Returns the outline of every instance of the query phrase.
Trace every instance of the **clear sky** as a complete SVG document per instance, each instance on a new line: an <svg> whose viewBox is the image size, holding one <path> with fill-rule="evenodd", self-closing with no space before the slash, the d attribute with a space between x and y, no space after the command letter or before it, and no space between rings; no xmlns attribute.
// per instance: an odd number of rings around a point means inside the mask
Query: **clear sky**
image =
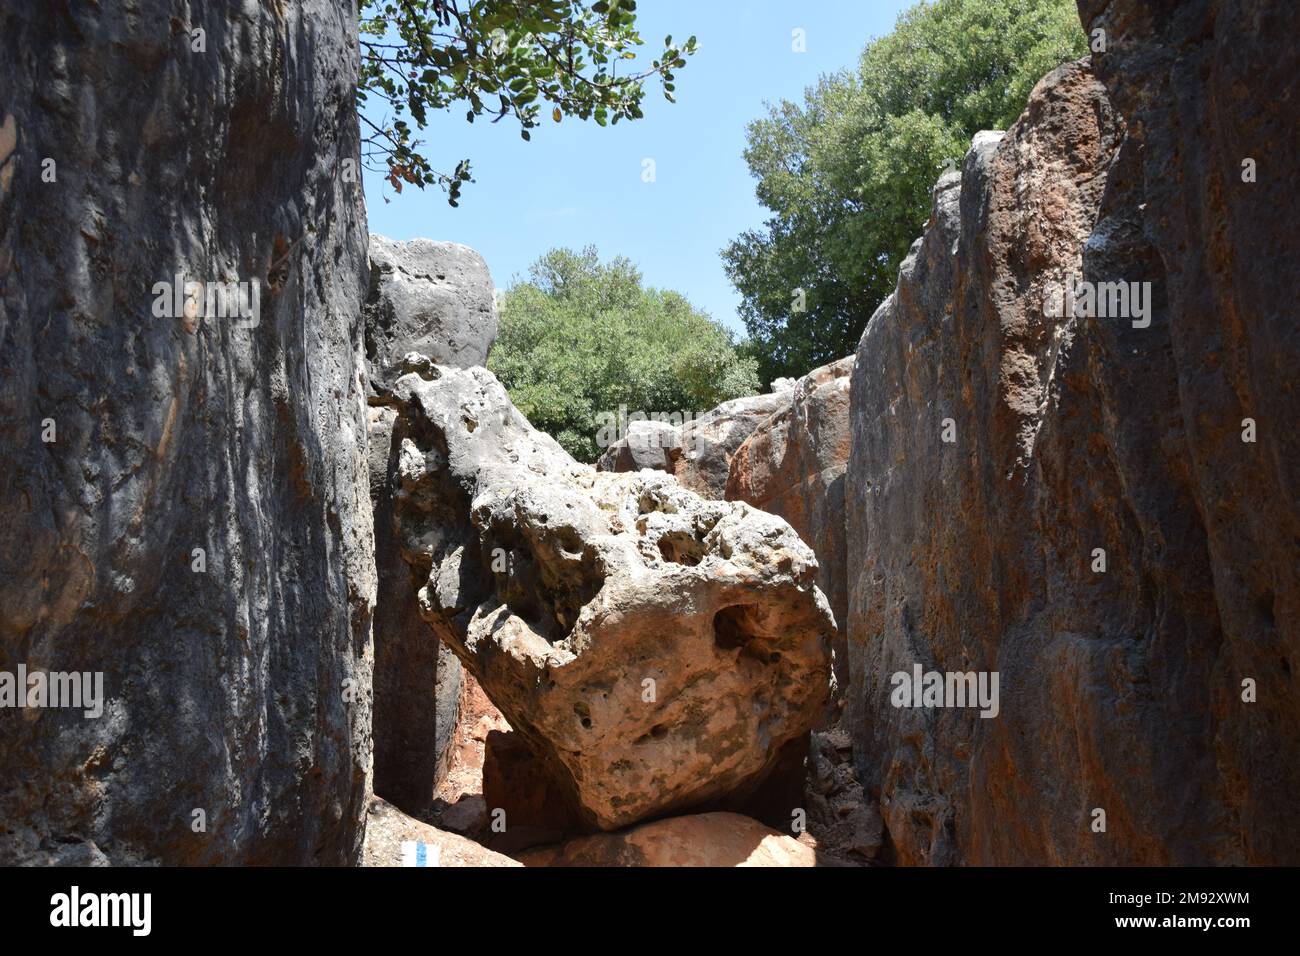
<svg viewBox="0 0 1300 956"><path fill-rule="evenodd" d="M550 247L596 245L603 258L623 254L639 266L648 285L674 289L739 333L744 330L735 312L739 299L724 273L718 252L741 231L760 225L765 217L743 158L745 124L765 113L764 103L796 98L822 74L854 66L867 40L891 31L898 14L915 0L738 0L640 0L637 18L648 56L657 53L666 34L681 42L694 33L701 48L676 75L676 104L665 101L656 83L647 86L643 120L604 127L567 118L557 125L546 118L526 143L513 120L465 122L463 106L431 117L422 149L437 170L450 171L460 159L470 158L475 182L464 185L458 209L450 207L442 190L406 188L399 196L378 174L365 173L370 230L397 239L422 237L466 243L484 255L498 288L525 274L529 264ZM655 182L642 182L644 159L655 160ZM804 30L806 52L793 51L792 32Z"/></svg>

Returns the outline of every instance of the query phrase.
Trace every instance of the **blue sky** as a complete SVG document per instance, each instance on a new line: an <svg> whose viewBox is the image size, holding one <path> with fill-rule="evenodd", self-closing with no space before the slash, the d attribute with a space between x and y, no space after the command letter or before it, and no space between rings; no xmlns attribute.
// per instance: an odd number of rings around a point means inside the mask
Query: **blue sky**
<svg viewBox="0 0 1300 956"><path fill-rule="evenodd" d="M741 231L760 225L765 217L743 159L745 124L764 113L764 103L797 98L824 73L854 66L867 40L891 31L899 13L915 0L806 0L802 5L772 0L641 0L637 15L647 54L654 55L667 33L681 42L694 33L701 48L676 75L676 104L665 101L656 84L648 89L643 120L603 128L567 118L558 125L547 120L523 142L516 122L465 122L463 106L435 116L422 135L423 151L437 169L450 171L460 159L469 157L476 182L464 185L459 208L451 208L440 190L407 188L399 195L375 173L364 175L371 231L400 239L423 237L469 244L485 256L497 287L505 287L549 247L597 245L604 259L619 253L637 263L649 285L678 290L725 325L743 333L736 311L739 299L724 273L718 252ZM806 53L792 51L792 31L805 30ZM642 182L643 159L654 159L656 181Z"/></svg>

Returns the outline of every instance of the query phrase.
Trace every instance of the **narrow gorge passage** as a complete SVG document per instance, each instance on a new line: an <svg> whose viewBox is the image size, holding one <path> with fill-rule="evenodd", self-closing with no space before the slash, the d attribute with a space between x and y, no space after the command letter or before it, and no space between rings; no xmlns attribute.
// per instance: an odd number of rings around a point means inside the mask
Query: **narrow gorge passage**
<svg viewBox="0 0 1300 956"><path fill-rule="evenodd" d="M356 885L387 926L424 912L428 888L405 869L818 868L882 919L1104 928L1236 929L1277 920L1278 880L1300 863L1300 463L1297 4L1275 0L890 0L878 4L468 0L0 1L0 864L23 924L193 939L188 899L225 918L234 899L259 918ZM567 876L515 872L553 892Z"/></svg>

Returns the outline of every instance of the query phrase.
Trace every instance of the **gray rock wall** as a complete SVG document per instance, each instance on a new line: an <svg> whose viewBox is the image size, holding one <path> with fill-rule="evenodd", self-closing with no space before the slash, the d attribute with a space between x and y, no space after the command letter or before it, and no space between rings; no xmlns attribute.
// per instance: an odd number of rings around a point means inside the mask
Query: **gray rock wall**
<svg viewBox="0 0 1300 956"><path fill-rule="evenodd" d="M69 708L0 709L0 862L343 863L356 859L369 780L370 621L374 583L361 358L366 229L361 187L343 174L358 157L356 12L348 2L51 4L29 0L0 6L0 465L0 671L101 672L105 702L97 720ZM246 315L218 316L204 305L175 313L154 284L182 281L245 282Z"/></svg>
<svg viewBox="0 0 1300 956"><path fill-rule="evenodd" d="M485 261L475 250L459 244L422 239L401 241L370 235L370 282L364 307L369 401L370 482L374 513L378 591L375 621L374 785L376 793L408 813L419 816L427 810L437 785L445 778L464 685L461 663L421 618L416 595L420 585L402 558L393 523L393 495L388 480L396 409L390 392L408 354L415 353L450 366L484 365L496 336L498 323L492 279Z"/></svg>

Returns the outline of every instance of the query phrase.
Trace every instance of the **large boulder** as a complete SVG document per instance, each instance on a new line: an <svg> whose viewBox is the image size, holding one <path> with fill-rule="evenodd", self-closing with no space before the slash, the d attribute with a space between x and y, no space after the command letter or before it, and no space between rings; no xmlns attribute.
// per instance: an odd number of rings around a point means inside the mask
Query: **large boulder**
<svg viewBox="0 0 1300 956"><path fill-rule="evenodd" d="M421 610L574 800L586 825L610 830L658 815L754 791L814 724L827 699L832 617L816 584L816 558L784 521L741 504L702 500L667 475L602 473L573 461L553 439L532 429L489 371L413 363L394 389L402 406L395 431L395 510L405 556L426 583L420 592Z"/></svg>
<svg viewBox="0 0 1300 956"><path fill-rule="evenodd" d="M673 463L681 448L681 427L661 420L636 420L628 423L625 434L608 447L596 464L598 470L620 472L637 471L645 468L669 472L673 472Z"/></svg>
<svg viewBox="0 0 1300 956"><path fill-rule="evenodd" d="M366 470L360 311L366 267L363 196L345 164L358 162L356 17L332 1L179 5L169 0L124 4L0 4L0 474L0 672L80 673L102 682L101 708L0 709L0 864L78 862L190 864L342 864L358 858L370 770L370 624L375 584Z"/></svg>
<svg viewBox="0 0 1300 956"><path fill-rule="evenodd" d="M376 379L387 379L409 351L426 355L438 363L463 367L485 364L499 325L492 278L482 255L465 245L419 238L403 242L372 233L369 246L370 282L364 306L367 356Z"/></svg>
<svg viewBox="0 0 1300 956"><path fill-rule="evenodd" d="M392 495L388 482L393 424L397 415L390 394L404 356L413 350L450 365L484 364L498 330L492 279L482 256L464 245L420 239L403 242L370 235L370 286L364 309L369 404L370 482L374 519L378 589L374 626L374 791L408 813L421 816L428 810L437 786L446 776L464 682L459 661L421 619L409 567L402 559L393 528Z"/></svg>
<svg viewBox="0 0 1300 956"><path fill-rule="evenodd" d="M846 526L844 507L844 476L850 450L849 389L854 360L853 355L817 369L797 381L789 393L792 399L757 427L731 457L725 493L726 500L740 500L785 519L816 553L819 566L818 584L827 597L838 624L848 621ZM840 688L848 684L846 633L840 630L835 647L835 674Z"/></svg>
<svg viewBox="0 0 1300 956"><path fill-rule="evenodd" d="M1295 210L1287 179L1298 161L1280 144L1295 120L1272 92L1241 99L1260 79L1240 67L1244 56L1284 85L1295 75L1296 55L1281 21L1262 4L1191 3L1164 10L1117 0L1100 11L1110 51L1095 57L1129 123L1127 128L1087 61L1062 66L1038 84L1024 114L1005 134L979 134L959 174L939 180L930 222L901 268L897 290L872 317L859 346L851 387L852 447L847 475L851 712L858 772L868 793L878 797L891 851L901 863L1215 864L1300 862L1296 767L1275 759L1300 743L1300 712L1288 664L1297 652L1295 433L1277 424L1295 419L1296 391L1277 377L1294 364L1298 333L1282 306L1297 293L1294 255L1265 278L1259 264L1295 242L1280 224ZM932 697L916 707L900 696L917 670L999 681L992 708ZM1118 316L1062 307L1063 284L1143 282ZM1271 155L1282 165L1272 183L1241 183L1238 155ZM1256 443L1241 441L1247 416L1261 423Z"/></svg>
<svg viewBox="0 0 1300 956"><path fill-rule="evenodd" d="M516 858L529 867L812 867L818 864L816 849L746 816L727 812L713 812L666 819L640 825L625 832L579 837L558 846L532 850L518 854Z"/></svg>
<svg viewBox="0 0 1300 956"><path fill-rule="evenodd" d="M746 439L771 415L789 405L792 395L790 388L783 389L764 394L730 400L684 423L679 432L680 451L673 456L671 471L683 486L706 498L722 498L725 493L732 456ZM780 384L787 385L790 380L780 380Z"/></svg>

